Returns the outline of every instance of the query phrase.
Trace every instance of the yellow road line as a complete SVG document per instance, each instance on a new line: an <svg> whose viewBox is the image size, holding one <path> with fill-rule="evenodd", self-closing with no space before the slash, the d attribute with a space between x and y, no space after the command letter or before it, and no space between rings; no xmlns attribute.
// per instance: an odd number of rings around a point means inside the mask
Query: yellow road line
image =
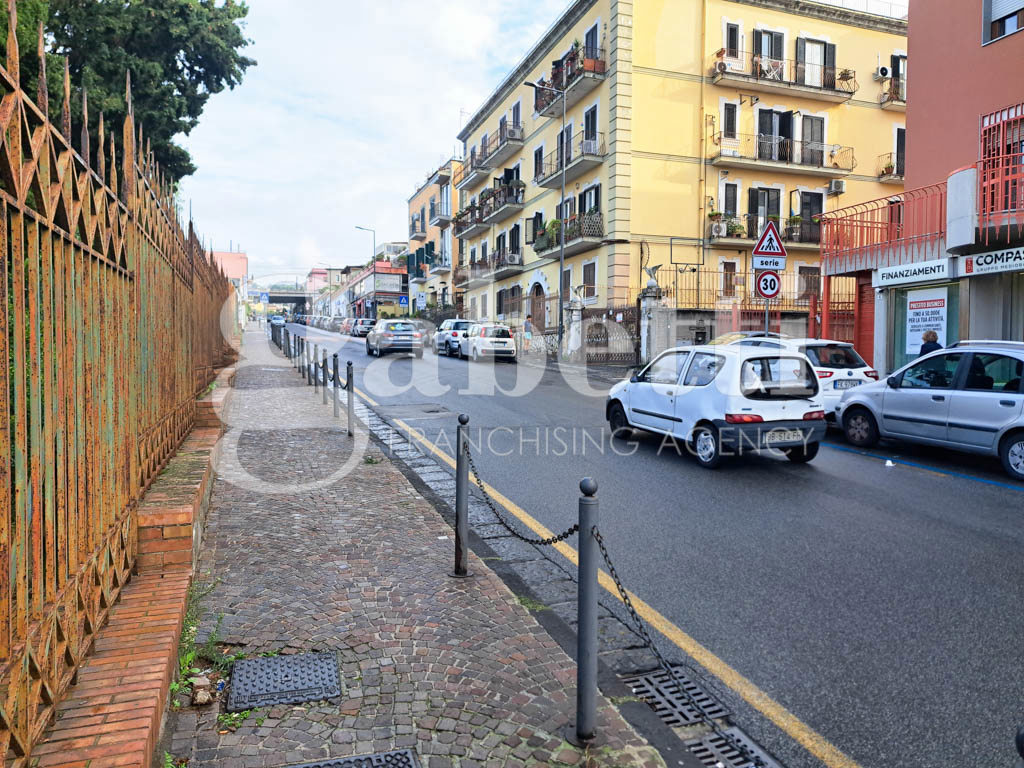
<svg viewBox="0 0 1024 768"><path fill-rule="evenodd" d="M636 611L643 619L725 684L829 768L861 768L858 764L811 727L804 723L782 705L727 663L671 622L659 612L630 591L629 597ZM555 534L488 483L482 482L486 492L540 538L550 538ZM449 466L455 468L455 460L428 440L417 430L401 420L393 418L393 423ZM617 599L622 601L613 580L603 570L599 570L599 582L604 589ZM558 542L553 546L574 565L578 565L578 553L565 542ZM378 404L357 389L356 393L373 405Z"/></svg>

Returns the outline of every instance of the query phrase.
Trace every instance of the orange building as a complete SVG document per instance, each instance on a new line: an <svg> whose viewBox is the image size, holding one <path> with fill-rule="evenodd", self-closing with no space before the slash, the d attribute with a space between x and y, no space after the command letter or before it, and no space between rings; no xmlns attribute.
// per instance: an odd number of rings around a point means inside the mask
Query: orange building
<svg viewBox="0 0 1024 768"><path fill-rule="evenodd" d="M453 241L451 225L453 211L451 178L462 166L457 159L447 161L431 174L409 199L409 239L407 265L408 271L409 304L411 310L455 303L451 288L452 250Z"/></svg>

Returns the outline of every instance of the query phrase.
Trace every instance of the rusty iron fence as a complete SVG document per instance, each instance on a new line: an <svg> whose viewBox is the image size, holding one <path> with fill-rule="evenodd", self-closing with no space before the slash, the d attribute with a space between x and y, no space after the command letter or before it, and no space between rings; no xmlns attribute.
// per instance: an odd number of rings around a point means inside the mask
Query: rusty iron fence
<svg viewBox="0 0 1024 768"><path fill-rule="evenodd" d="M207 388L226 353L220 322L237 323L233 289L219 268L211 263L190 223L185 230L178 220L172 189L137 131L131 109L130 79L126 85L127 114L118 140L106 133L101 114L94 155L90 149L86 93L82 93L81 138L77 150L72 143L71 88L65 65L62 112L54 123L48 114L43 37L40 29L40 87L35 102L20 87L15 5L10 3L5 68L0 65L0 213L0 281L5 291L5 311L0 314L0 353L8 362L8 374L0 385L0 540L5 568L0 569L0 744L8 766L24 767L131 573L137 553L137 504L142 494L193 426L196 398Z"/></svg>

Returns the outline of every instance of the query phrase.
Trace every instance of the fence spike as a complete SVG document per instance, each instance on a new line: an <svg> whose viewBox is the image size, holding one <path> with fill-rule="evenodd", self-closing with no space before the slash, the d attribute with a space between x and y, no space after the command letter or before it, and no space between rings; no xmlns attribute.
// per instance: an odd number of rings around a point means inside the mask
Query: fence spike
<svg viewBox="0 0 1024 768"><path fill-rule="evenodd" d="M126 70L126 88L125 95L127 115L133 115L132 92L131 87L131 79L130 70Z"/></svg>
<svg viewBox="0 0 1024 768"><path fill-rule="evenodd" d="M88 112L88 102L87 91L83 82L82 91L82 115L83 121L81 135L81 144L80 148L84 162L87 168L91 168L90 147L89 121Z"/></svg>
<svg viewBox="0 0 1024 768"><path fill-rule="evenodd" d="M109 186L116 196L118 191L117 176L116 154L115 137L114 133L111 133L110 140L110 173Z"/></svg>
<svg viewBox="0 0 1024 768"><path fill-rule="evenodd" d="M46 72L46 55L44 37L43 21L41 19L38 26L38 36L37 53L39 60L39 76L37 80L37 106L42 112L44 116L48 117L48 92Z"/></svg>
<svg viewBox="0 0 1024 768"><path fill-rule="evenodd" d="M16 0L8 0L8 27L7 50L7 70L15 84L20 84L20 56L16 32L17 28L17 21Z"/></svg>
<svg viewBox="0 0 1024 768"><path fill-rule="evenodd" d="M105 146L105 133L104 114L101 109L99 116L98 131L98 172L101 179L105 181L106 175Z"/></svg>
<svg viewBox="0 0 1024 768"><path fill-rule="evenodd" d="M70 147L72 139L71 136L72 123L71 125L71 91L69 61L68 57L64 56L63 94L61 120L62 132Z"/></svg>

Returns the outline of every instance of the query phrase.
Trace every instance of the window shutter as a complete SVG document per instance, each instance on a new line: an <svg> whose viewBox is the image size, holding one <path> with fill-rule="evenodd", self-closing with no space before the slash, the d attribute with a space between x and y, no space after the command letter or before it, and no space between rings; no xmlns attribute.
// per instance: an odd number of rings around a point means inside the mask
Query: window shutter
<svg viewBox="0 0 1024 768"><path fill-rule="evenodd" d="M585 192L581 192L578 196L578 209L581 214L585 214L587 211L585 196Z"/></svg>
<svg viewBox="0 0 1024 768"><path fill-rule="evenodd" d="M834 89L836 88L836 44L825 43L825 56L823 78L823 83L824 87Z"/></svg>
<svg viewBox="0 0 1024 768"><path fill-rule="evenodd" d="M739 56L739 29L737 25L733 24L729 24L727 26L726 49L727 47L726 55L734 58Z"/></svg>
<svg viewBox="0 0 1024 768"><path fill-rule="evenodd" d="M737 212L737 190L738 188L736 184L728 183L725 187L724 214L731 216L735 216Z"/></svg>
<svg viewBox="0 0 1024 768"><path fill-rule="evenodd" d="M1024 0L992 0L991 17L994 21L1010 15L1016 12L1024 9Z"/></svg>
<svg viewBox="0 0 1024 768"><path fill-rule="evenodd" d="M780 214L780 210L781 194L779 190L775 189L768 190L768 215L778 217Z"/></svg>
<svg viewBox="0 0 1024 768"><path fill-rule="evenodd" d="M789 111L779 115L779 131L778 135L782 137L792 139L793 137L793 111Z"/></svg>
<svg viewBox="0 0 1024 768"><path fill-rule="evenodd" d="M758 56L762 55L762 32L759 30L753 30L753 53Z"/></svg>
<svg viewBox="0 0 1024 768"><path fill-rule="evenodd" d="M901 56L893 54L890 61L891 66L890 68L891 74L894 79L898 79L902 75L901 68Z"/></svg>
<svg viewBox="0 0 1024 768"><path fill-rule="evenodd" d="M806 84L806 39L802 38L797 38L796 43L796 66L795 79L798 84Z"/></svg>
<svg viewBox="0 0 1024 768"><path fill-rule="evenodd" d="M758 212L758 195L759 191L758 188L753 187L748 190L748 214L757 216Z"/></svg>
<svg viewBox="0 0 1024 768"><path fill-rule="evenodd" d="M594 209L599 212L601 211L600 192L602 186L598 185L593 188Z"/></svg>

